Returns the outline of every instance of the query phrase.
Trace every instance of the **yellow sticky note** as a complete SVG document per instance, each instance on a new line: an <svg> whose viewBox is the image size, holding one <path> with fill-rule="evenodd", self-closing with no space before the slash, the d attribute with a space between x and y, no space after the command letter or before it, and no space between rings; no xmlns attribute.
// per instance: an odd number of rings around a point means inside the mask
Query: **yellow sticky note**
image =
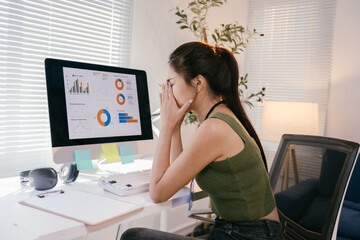
<svg viewBox="0 0 360 240"><path fill-rule="evenodd" d="M102 151L105 155L107 163L108 162L118 162L120 161L120 157L118 152L116 144L115 143L113 144L104 144L100 147L102 147Z"/></svg>

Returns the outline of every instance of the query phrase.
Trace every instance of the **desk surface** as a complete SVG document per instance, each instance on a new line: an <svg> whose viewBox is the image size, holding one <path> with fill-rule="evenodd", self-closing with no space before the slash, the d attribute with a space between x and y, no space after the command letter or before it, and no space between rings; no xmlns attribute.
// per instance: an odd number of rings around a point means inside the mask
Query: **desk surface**
<svg viewBox="0 0 360 240"><path fill-rule="evenodd" d="M85 176L80 174L79 178L73 183L65 185L58 183L54 190L60 188L65 190L71 188L76 188L112 198L143 205L144 209L130 214L104 223L96 226L91 226L29 207L18 203L18 202L40 192L35 190L28 186L21 186L18 177L10 178L0 179L0 204L1 208L0 217L0 239L70 239L87 235L89 233L94 232L112 225L124 223L160 212L164 210L179 206L187 203L188 195L189 191L188 188L183 188L168 201L160 204L155 204L149 197L148 192L122 197L116 195L105 191L99 186L97 181L94 177ZM199 191L194 194L195 201L206 196L203 192Z"/></svg>

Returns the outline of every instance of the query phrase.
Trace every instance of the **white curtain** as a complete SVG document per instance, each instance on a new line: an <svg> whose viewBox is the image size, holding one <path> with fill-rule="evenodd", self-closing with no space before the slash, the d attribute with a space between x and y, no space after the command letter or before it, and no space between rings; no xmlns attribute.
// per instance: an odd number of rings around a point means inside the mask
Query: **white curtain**
<svg viewBox="0 0 360 240"><path fill-rule="evenodd" d="M324 135L328 98L328 88L330 82L333 28L335 5L335 0L250 0L249 5L249 28L265 35L251 40L247 50L245 71L249 74L249 92L255 92L265 86L266 92L265 100L280 101L309 102L319 103L319 127L320 135ZM261 124L263 105L259 104L252 109L247 109L248 114L261 139ZM270 167L278 145L278 142L262 141L269 165Z"/></svg>
<svg viewBox="0 0 360 240"><path fill-rule="evenodd" d="M28 0L0 0L0 177L14 176L20 171L50 165L52 159L44 68L44 58L55 58L92 63L117 66L127 66L130 61L131 28L133 0Z"/></svg>

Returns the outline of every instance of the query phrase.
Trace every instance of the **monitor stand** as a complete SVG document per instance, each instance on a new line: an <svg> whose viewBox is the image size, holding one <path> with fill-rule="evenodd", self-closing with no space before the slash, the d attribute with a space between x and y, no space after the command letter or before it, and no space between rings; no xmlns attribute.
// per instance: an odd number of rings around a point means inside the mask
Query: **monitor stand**
<svg viewBox="0 0 360 240"><path fill-rule="evenodd" d="M135 159L133 163L122 164L121 162L109 163L106 162L106 160L100 160L98 163L98 170L99 172L120 173L124 173L149 169L153 168L152 167L152 158L149 158L145 159Z"/></svg>

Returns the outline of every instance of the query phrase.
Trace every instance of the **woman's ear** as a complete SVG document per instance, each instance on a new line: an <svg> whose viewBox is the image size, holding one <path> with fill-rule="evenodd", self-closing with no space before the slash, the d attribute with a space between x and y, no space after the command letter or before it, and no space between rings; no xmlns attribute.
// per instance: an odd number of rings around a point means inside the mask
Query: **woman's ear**
<svg viewBox="0 0 360 240"><path fill-rule="evenodd" d="M206 82L205 78L201 75L196 76L193 80L192 79L193 85L198 93L204 86L205 86Z"/></svg>

